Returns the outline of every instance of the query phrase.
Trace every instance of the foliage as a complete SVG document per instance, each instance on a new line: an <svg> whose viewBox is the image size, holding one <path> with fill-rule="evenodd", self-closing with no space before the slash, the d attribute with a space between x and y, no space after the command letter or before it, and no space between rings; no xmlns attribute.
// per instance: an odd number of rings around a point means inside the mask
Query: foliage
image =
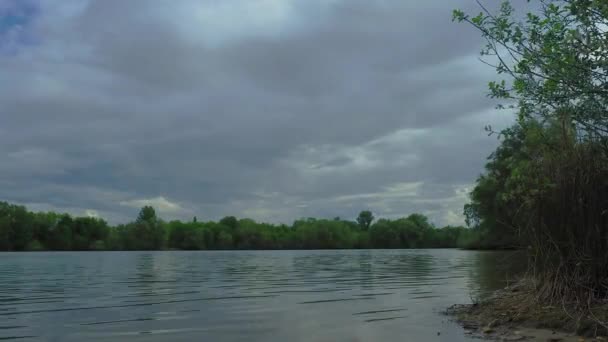
<svg viewBox="0 0 608 342"><path fill-rule="evenodd" d="M218 222L204 222L196 220L189 222L176 221L166 222L158 218L152 207L143 207L134 222L111 227L101 219L86 217L72 217L66 214L29 212L23 207L0 202L0 249L5 250L157 250L166 248L184 250L259 249L339 249L362 248L446 248L457 247L472 231L462 227L435 228L424 215L418 214L395 220L381 219L371 226L373 215L369 212L358 216L366 218L365 224L370 223L369 229L362 229L361 220L352 221L336 218L331 220L310 218L296 220L291 226L255 222L250 219L238 219L232 216L225 217Z"/></svg>
<svg viewBox="0 0 608 342"><path fill-rule="evenodd" d="M136 223L148 223L152 224L156 222L157 220L156 213L154 208L150 206L144 206L140 211L137 218Z"/></svg>
<svg viewBox="0 0 608 342"><path fill-rule="evenodd" d="M605 84L608 73L608 5L605 0L538 0L531 2L540 9L523 15L508 1L503 1L499 11L493 13L481 5L483 11L474 17L459 10L454 11L454 20L467 22L478 28L487 43L481 53L496 61L495 67L498 74L506 76L512 80L508 83L504 80L490 83L490 96L516 103L511 106L518 109L520 119L525 120L532 118L542 123L556 119L565 112L570 120L583 130L587 138L599 138L603 140L608 132L608 118L605 114L608 103L608 89Z"/></svg>
<svg viewBox="0 0 608 342"><path fill-rule="evenodd" d="M464 208L468 223L475 227L479 239L505 244L502 240L520 242L529 249L539 299L551 302L573 303L583 309L596 300L604 300L608 294L608 257L605 252L608 247L608 220L606 214L608 202L608 53L608 2L601 0L539 0L531 3L538 6L538 11L528 13L523 17L509 1L504 1L498 12L493 13L482 6L482 12L475 17L458 10L454 12L454 20L467 22L479 29L487 44L481 53L496 60L496 72L511 79L490 83L490 96L509 101L519 112L517 125L504 132L502 144L492 156L471 195L471 203Z"/></svg>
<svg viewBox="0 0 608 342"><path fill-rule="evenodd" d="M467 242L469 248L495 249L500 248L514 248L518 246L515 224L513 220L520 208L520 203L513 200L513 186L519 184L521 175L520 170L529 158L530 150L535 147L530 145L532 140L530 132L536 129L540 129L537 125L529 124L524 127L519 124L503 131L501 145L488 157L488 161L485 166L485 173L479 177L473 190L470 194L471 202L465 206L464 211L466 224L475 229L477 239Z"/></svg>
<svg viewBox="0 0 608 342"><path fill-rule="evenodd" d="M368 230L370 227L374 219L374 217L371 211L367 210L363 211L361 211L356 220L357 222L363 230Z"/></svg>

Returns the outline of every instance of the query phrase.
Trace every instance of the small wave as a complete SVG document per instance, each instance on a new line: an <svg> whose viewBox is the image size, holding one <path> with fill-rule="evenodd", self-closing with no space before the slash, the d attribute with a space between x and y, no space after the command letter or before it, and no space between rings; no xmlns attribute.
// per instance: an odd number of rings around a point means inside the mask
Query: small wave
<svg viewBox="0 0 608 342"><path fill-rule="evenodd" d="M435 295L429 295L427 296L423 296L411 297L411 299L427 299L434 298L438 298L441 296Z"/></svg>
<svg viewBox="0 0 608 342"><path fill-rule="evenodd" d="M147 306L187 302L208 301L220 300L237 299L262 298L277 297L274 295L249 295L247 296L233 296L217 297L197 298L172 300L148 303L141 303L118 305L98 306L86 307L66 308L34 310L15 312L1 312L0 316L10 316L28 314L55 312L89 310L102 309Z"/></svg>
<svg viewBox="0 0 608 342"><path fill-rule="evenodd" d="M80 325L88 326L91 325L99 325L110 324L127 322L131 322L148 321L154 320L154 318L137 318L133 319L118 320L108 321L91 322L87 323L80 323Z"/></svg>
<svg viewBox="0 0 608 342"><path fill-rule="evenodd" d="M363 315L372 314L390 312L394 312L405 311L408 309L404 308L396 308L398 309L394 309L376 310L368 311L353 313L353 315Z"/></svg>
<svg viewBox="0 0 608 342"><path fill-rule="evenodd" d="M10 336L8 337L0 337L0 340L14 340L30 338L35 338L38 336Z"/></svg>
<svg viewBox="0 0 608 342"><path fill-rule="evenodd" d="M384 292L380 293L373 293L357 294L356 296L366 297L375 296L380 296L391 295L395 293L393 292Z"/></svg>
<svg viewBox="0 0 608 342"><path fill-rule="evenodd" d="M362 300L375 299L372 297L362 297L360 298L350 298L334 299L320 300L312 301L308 301L297 303L300 304L310 304L325 303L336 302L351 301Z"/></svg>
<svg viewBox="0 0 608 342"><path fill-rule="evenodd" d="M368 319L364 321L367 322L373 322L382 321L393 320L402 318L406 318L408 316L397 316L395 317L380 318Z"/></svg>

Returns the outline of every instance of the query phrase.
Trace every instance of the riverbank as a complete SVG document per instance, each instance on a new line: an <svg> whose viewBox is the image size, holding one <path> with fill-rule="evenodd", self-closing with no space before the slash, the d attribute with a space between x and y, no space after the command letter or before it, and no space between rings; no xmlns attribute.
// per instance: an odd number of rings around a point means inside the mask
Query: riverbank
<svg viewBox="0 0 608 342"><path fill-rule="evenodd" d="M544 305L538 302L534 293L532 282L528 280L521 280L516 284L505 288L496 292L491 296L476 303L465 305L455 305L447 309L447 314L453 317L458 322L472 335L492 340L510 341L608 341L608 328L606 324L608 320L608 303L596 303L584 312L574 310L571 305L564 303L558 306L550 305Z"/></svg>

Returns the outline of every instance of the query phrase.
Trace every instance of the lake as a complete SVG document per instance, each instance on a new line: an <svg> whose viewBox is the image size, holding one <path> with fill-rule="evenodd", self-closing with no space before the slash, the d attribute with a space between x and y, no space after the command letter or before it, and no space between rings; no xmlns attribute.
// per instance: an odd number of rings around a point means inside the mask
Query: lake
<svg viewBox="0 0 608 342"><path fill-rule="evenodd" d="M451 250L350 250L346 251L230 251L94 252L0 253L0 340L41 341L350 341L470 341L462 329L441 313L445 308L456 303L467 303L502 286L522 264L512 253Z"/></svg>

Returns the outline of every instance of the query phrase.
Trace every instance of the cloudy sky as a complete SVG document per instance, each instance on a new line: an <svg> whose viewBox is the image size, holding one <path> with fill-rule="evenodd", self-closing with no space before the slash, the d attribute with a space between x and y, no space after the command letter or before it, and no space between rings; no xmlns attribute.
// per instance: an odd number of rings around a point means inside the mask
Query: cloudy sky
<svg viewBox="0 0 608 342"><path fill-rule="evenodd" d="M453 8L478 11L474 0L399 1L395 0L66 0L58 1L0 0L0 199L26 205L35 210L59 210L81 215L99 215L115 223L134 219L140 206L152 204L165 219L182 218L216 219L228 215L285 223L304 216L353 218L361 209L370 209L379 217L399 217L415 212L426 213L437 225L461 223L467 193L497 141L483 132L486 124L504 128L512 119L508 113L494 110L495 102L485 97L487 81L494 79L494 71L476 59L482 42L474 28L450 22Z"/></svg>

